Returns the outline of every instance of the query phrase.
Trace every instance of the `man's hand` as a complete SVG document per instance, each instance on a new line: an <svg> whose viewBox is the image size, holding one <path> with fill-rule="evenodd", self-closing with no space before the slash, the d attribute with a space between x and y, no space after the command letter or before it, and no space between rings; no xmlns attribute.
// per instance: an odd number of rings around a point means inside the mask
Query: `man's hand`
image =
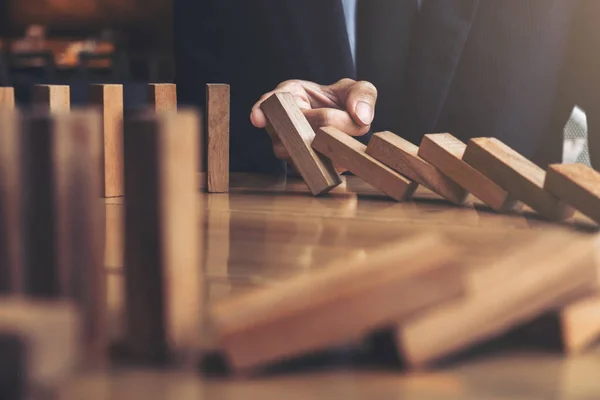
<svg viewBox="0 0 600 400"><path fill-rule="evenodd" d="M351 79L343 79L332 85L324 86L312 82L297 80L292 80L281 83L276 89L263 95L253 107L250 118L253 125L258 128L267 128L267 119L260 108L260 104L276 92L286 92L291 93L311 125L316 130L321 127L328 126L333 126L352 136L361 136L367 133L374 118L375 106L377 98L377 90L373 84L363 81L355 81ZM269 132L272 139L275 155L281 159L289 159L289 156L276 136Z"/></svg>

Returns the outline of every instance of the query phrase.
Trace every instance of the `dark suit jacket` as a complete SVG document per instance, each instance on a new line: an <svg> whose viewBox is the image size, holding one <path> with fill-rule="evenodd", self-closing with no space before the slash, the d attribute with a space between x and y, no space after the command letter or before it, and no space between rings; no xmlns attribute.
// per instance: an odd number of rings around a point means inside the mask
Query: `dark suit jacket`
<svg viewBox="0 0 600 400"><path fill-rule="evenodd" d="M600 163L600 137L595 133L600 123L600 29L596 28L600 18L600 0L424 0L422 9L411 25L397 4L410 0L367 0L378 7L371 7L372 16L358 16L376 21L359 31L358 78L373 81L380 93L373 130L390 130L417 144L425 133L450 132L465 141L472 137L485 136L497 137L542 166L561 160L563 127L574 105L578 104L587 112L593 162ZM249 116L251 107L258 98L284 80L303 79L327 85L345 77L356 77L347 38L341 0L175 0L175 29L178 95L180 103L204 106L204 83L225 82L231 84L232 102L231 143L232 170L272 172L282 167L273 155L268 134L250 127Z"/></svg>

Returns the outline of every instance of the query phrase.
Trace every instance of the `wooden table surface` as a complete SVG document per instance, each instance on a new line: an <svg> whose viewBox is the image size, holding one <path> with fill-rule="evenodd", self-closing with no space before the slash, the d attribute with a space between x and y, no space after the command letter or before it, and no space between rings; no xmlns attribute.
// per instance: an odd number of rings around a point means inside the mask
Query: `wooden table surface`
<svg viewBox="0 0 600 400"><path fill-rule="evenodd" d="M307 274L340 257L366 257L374 246L423 231L435 231L469 250L468 257L483 261L511 250L515 245L552 229L562 229L576 235L597 235L597 225L581 216L560 225L545 222L527 213L506 216L498 215L479 205L452 206L426 191L417 191L418 201L403 204L389 201L355 178L348 178L344 184L325 197L313 198L303 183L295 179L238 174L231 177L232 191L228 194L199 194L203 212L199 222L203 233L202 238L205 305L258 286L275 285L282 279L298 274ZM528 344L508 336L448 361L429 371L409 372L387 365L346 360L341 349L331 361L281 370L247 379L205 376L197 370L174 370L168 371L115 367L109 371L83 372L61 389L61 398L68 399L270 399L478 399L600 399L600 349L591 349L580 355L566 357L556 349ZM123 199L106 199L107 226L106 263L109 280L109 304L112 338L117 341L122 334ZM212 348L210 324L206 320L200 335L201 347Z"/></svg>

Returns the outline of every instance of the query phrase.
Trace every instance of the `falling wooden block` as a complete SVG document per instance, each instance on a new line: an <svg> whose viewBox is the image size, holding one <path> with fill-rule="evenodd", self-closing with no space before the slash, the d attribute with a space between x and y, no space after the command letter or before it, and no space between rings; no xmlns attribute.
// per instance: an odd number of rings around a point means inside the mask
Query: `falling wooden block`
<svg viewBox="0 0 600 400"><path fill-rule="evenodd" d="M100 162L102 153L101 118L97 112L77 110L69 114L50 116L45 114L32 116L26 120L25 138L26 180L27 189L24 201L25 217L24 264L26 293L35 297L73 299L84 311L84 337L87 353L86 359L95 364L102 363L107 344L106 331L106 288L103 264L105 218L103 201L100 196L101 180Z"/></svg>
<svg viewBox="0 0 600 400"><path fill-rule="evenodd" d="M600 223L600 173L588 166L583 164L557 164L550 165L546 173L544 184L544 189L561 200L578 210L598 223Z"/></svg>
<svg viewBox="0 0 600 400"><path fill-rule="evenodd" d="M15 108L15 103L14 88L10 87L0 87L0 108L4 108L13 109Z"/></svg>
<svg viewBox="0 0 600 400"><path fill-rule="evenodd" d="M206 137L207 141L207 150L206 154L207 158L208 193L221 193L228 192L229 188L229 135L230 113L230 89L229 85L223 84L207 84L207 133Z"/></svg>
<svg viewBox="0 0 600 400"><path fill-rule="evenodd" d="M0 109L0 293L4 294L11 293L22 293L23 287L23 267L22 251L24 231L21 221L23 216L22 196L23 174L23 146L20 114L16 111L5 109Z"/></svg>
<svg viewBox="0 0 600 400"><path fill-rule="evenodd" d="M425 135L419 148L418 155L435 167L443 174L472 194L496 211L507 211L513 209L517 204L515 200L510 197L507 191L503 189L491 180L462 160L463 155L466 149L466 145L458 139L450 134L446 133L430 134Z"/></svg>
<svg viewBox="0 0 600 400"><path fill-rule="evenodd" d="M176 84L149 84L148 89L148 99L152 109L156 112L170 112L177 111L177 101Z"/></svg>
<svg viewBox="0 0 600 400"><path fill-rule="evenodd" d="M140 361L155 363L163 363L172 357L177 359L186 355L197 339L200 331L202 288L199 249L201 245L198 221L199 211L196 182L199 160L197 149L198 143L199 118L192 111L140 116L125 123L125 160L126 216L125 257L127 340L131 356Z"/></svg>
<svg viewBox="0 0 600 400"><path fill-rule="evenodd" d="M302 354L353 341L374 329L388 326L418 311L460 295L463 287L461 268L458 258L458 251L437 236L420 236L374 250L367 258L340 260L308 275L303 275L278 284L225 300L214 305L211 310L211 317L220 339L220 345L234 369L243 371Z"/></svg>
<svg viewBox="0 0 600 400"><path fill-rule="evenodd" d="M410 367L421 367L432 363L490 338L501 334L516 326L564 304L571 296L591 294L597 290L597 252L596 239L588 236L550 231L529 243L488 265L473 265L467 273L467 295L463 298L448 302L424 312L400 324L396 332L396 344L401 357Z"/></svg>
<svg viewBox="0 0 600 400"><path fill-rule="evenodd" d="M36 106L42 109L47 109L49 112L54 113L66 112L70 111L70 87L65 85L34 85L33 102Z"/></svg>
<svg viewBox="0 0 600 400"><path fill-rule="evenodd" d="M275 93L260 105L269 123L287 151L298 172L302 176L314 196L326 193L342 182L330 161L314 151L311 145L315 137L315 133L295 101L292 95L288 93Z"/></svg>
<svg viewBox="0 0 600 400"><path fill-rule="evenodd" d="M123 85L92 85L90 88L90 103L100 107L103 118L102 123L104 147L102 164L103 166L104 177L102 185L104 197L116 197L124 195L123 172Z"/></svg>
<svg viewBox="0 0 600 400"><path fill-rule="evenodd" d="M4 386L3 378L19 371L19 365L9 365L10 359L21 363L20 367L22 374L18 377L22 382L11 382L19 384L21 391L25 391L27 395L20 398L39 398L31 395L43 393L49 395L56 392L76 372L80 362L81 340L81 329L77 309L69 302L34 302L9 297L0 300L0 348L11 343L19 347L7 347L10 353L2 353L0 360L0 390L6 390L11 391L11 386ZM2 396L2 398L14 398Z"/></svg>
<svg viewBox="0 0 600 400"><path fill-rule="evenodd" d="M574 211L558 199L543 189L545 173L542 169L506 145L495 138L477 138L470 140L464 153L463 160L499 185L513 197L531 207L539 214L551 220L561 220L572 216Z"/></svg>
<svg viewBox="0 0 600 400"><path fill-rule="evenodd" d="M445 176L433 166L418 156L419 148L406 140L391 132L381 132L373 135L365 152L379 161L410 179L426 187L451 202L457 204L463 204L469 194L460 186Z"/></svg>
<svg viewBox="0 0 600 400"><path fill-rule="evenodd" d="M335 128L331 127L324 127L319 130L312 144L313 148L336 163L345 168L374 187L397 201L404 201L410 199L414 193L418 185L417 183L411 181L366 153L366 146L354 138Z"/></svg>

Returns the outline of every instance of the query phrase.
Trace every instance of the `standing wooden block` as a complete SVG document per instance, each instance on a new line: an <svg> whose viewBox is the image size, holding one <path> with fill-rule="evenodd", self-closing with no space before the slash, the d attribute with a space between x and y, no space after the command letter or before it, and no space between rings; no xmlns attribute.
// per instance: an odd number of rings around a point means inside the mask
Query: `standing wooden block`
<svg viewBox="0 0 600 400"><path fill-rule="evenodd" d="M104 178L102 183L103 193L104 197L116 197L124 195L123 170L123 85L92 85L90 88L90 103L100 107L103 117L102 123L104 147L102 164L103 168Z"/></svg>
<svg viewBox="0 0 600 400"><path fill-rule="evenodd" d="M0 109L0 293L4 294L11 293L21 293L23 289L23 261L22 256L23 236L22 216L23 164L22 160L23 150L23 144L21 130L21 119L18 112L6 109Z"/></svg>
<svg viewBox="0 0 600 400"><path fill-rule="evenodd" d="M181 112L142 116L125 123L125 143L126 233L125 244L126 313L128 343L133 357L146 362L161 363L172 357L182 356L193 346L200 333L202 286L199 248L201 244L198 220L200 212L197 199L198 141L199 119L193 112Z"/></svg>
<svg viewBox="0 0 600 400"><path fill-rule="evenodd" d="M468 295L420 314L400 325L396 333L396 343L402 358L410 367L421 367L467 348L499 334L561 305L573 296L591 294L597 289L597 254L595 238L561 232L551 231L530 243L523 243L522 248L510 253L490 265L473 265L467 275Z"/></svg>
<svg viewBox="0 0 600 400"><path fill-rule="evenodd" d="M426 187L451 202L457 204L463 204L469 194L460 186L445 176L433 166L418 156L419 148L406 140L391 132L382 132L374 134L367 147L366 153L370 155L379 161L410 179Z"/></svg>
<svg viewBox="0 0 600 400"><path fill-rule="evenodd" d="M463 161L462 158L467 146L455 137L447 133L441 133L439 134L428 134L424 136L419 149L418 155L438 169L443 174L472 194L496 211L508 211L514 208L517 204L515 200L510 197L508 192L478 171Z"/></svg>
<svg viewBox="0 0 600 400"><path fill-rule="evenodd" d="M311 145L315 137L315 133L295 101L292 95L288 93L275 93L260 105L269 123L287 151L293 163L311 191L315 195L324 194L340 184L341 180L330 161L314 151Z"/></svg>
<svg viewBox="0 0 600 400"><path fill-rule="evenodd" d="M463 285L457 250L436 236L419 236L415 238L376 249L366 258L339 260L322 269L275 285L225 300L211 307L211 315L220 339L220 343L233 367L239 371L262 366L268 363L352 341L375 329L388 326L416 312L461 294Z"/></svg>
<svg viewBox="0 0 600 400"><path fill-rule="evenodd" d="M49 110L49 112L54 113L66 112L70 111L70 87L63 85L34 85L33 101L36 106Z"/></svg>
<svg viewBox="0 0 600 400"><path fill-rule="evenodd" d="M229 85L223 84L209 84L207 87L207 155L208 193L224 193L229 191L229 142L230 110L230 89Z"/></svg>
<svg viewBox="0 0 600 400"><path fill-rule="evenodd" d="M103 266L105 218L103 201L100 196L101 172L99 168L102 153L101 118L97 112L77 110L72 113L52 116L40 115L29 118L25 129L27 189L25 199L25 252L26 292L35 297L74 299L84 312L84 339L88 352L86 358L93 363L101 362L107 348L106 327L106 286Z"/></svg>
<svg viewBox="0 0 600 400"><path fill-rule="evenodd" d="M14 88L10 87L0 87L0 108L4 108L13 109L15 108Z"/></svg>
<svg viewBox="0 0 600 400"><path fill-rule="evenodd" d="M550 165L546 173L544 184L544 189L563 201L572 206L587 216L600 223L600 173L588 166L581 164L557 164Z"/></svg>
<svg viewBox="0 0 600 400"><path fill-rule="evenodd" d="M354 138L335 128L331 127L324 127L319 130L312 144L313 148L336 163L345 168L374 187L397 201L404 201L410 199L417 188L418 184L411 181L366 153L366 146Z"/></svg>
<svg viewBox="0 0 600 400"><path fill-rule="evenodd" d="M156 112L170 112L177 111L177 101L176 84L149 84L148 89L148 99L152 109Z"/></svg>
<svg viewBox="0 0 600 400"><path fill-rule="evenodd" d="M495 138L479 138L470 140L464 153L463 160L492 180L508 192L513 197L528 205L541 215L551 220L561 220L572 216L574 211L558 199L543 189L545 173L542 169L506 145Z"/></svg>

